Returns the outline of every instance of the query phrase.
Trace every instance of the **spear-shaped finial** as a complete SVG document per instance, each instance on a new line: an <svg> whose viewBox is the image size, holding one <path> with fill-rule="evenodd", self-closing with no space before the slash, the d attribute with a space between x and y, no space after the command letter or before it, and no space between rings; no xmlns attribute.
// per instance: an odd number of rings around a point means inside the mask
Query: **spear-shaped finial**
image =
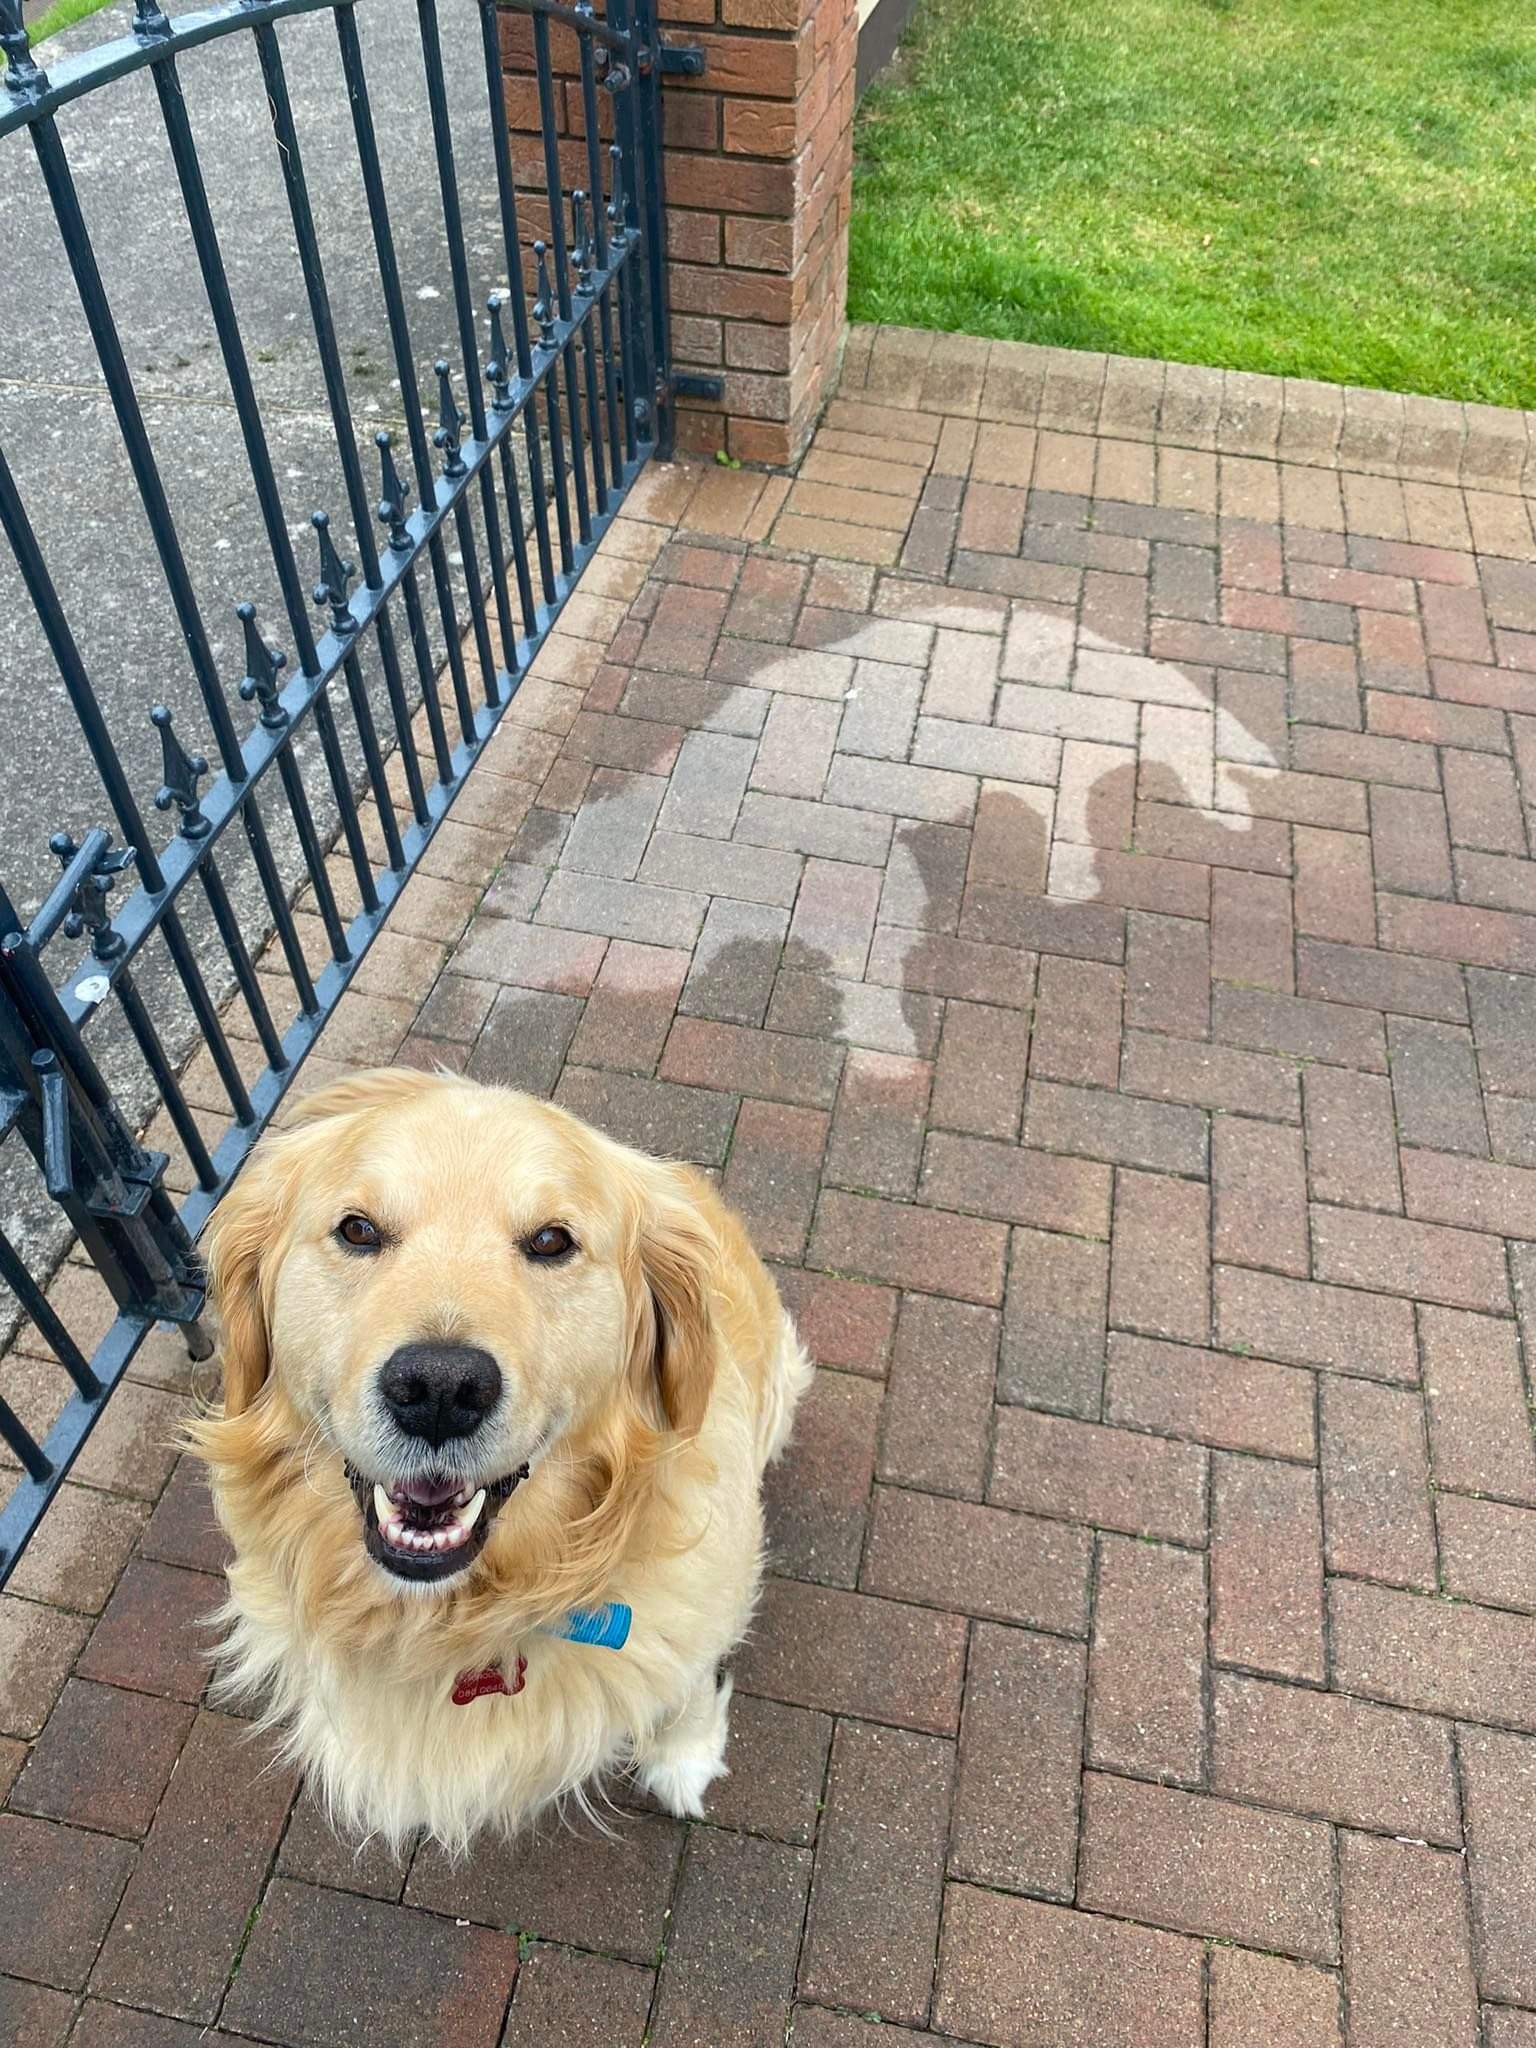
<svg viewBox="0 0 1536 2048"><path fill-rule="evenodd" d="M434 444L444 455L443 474L450 478L463 475L467 467L460 454L460 440L464 417L454 400L450 367L446 359L439 358L434 365L439 394L439 426L434 435Z"/></svg>
<svg viewBox="0 0 1536 2048"><path fill-rule="evenodd" d="M573 230L571 254L578 296L591 297L594 289L592 273L592 249L588 234L587 193L579 187L571 193L571 206Z"/></svg>
<svg viewBox="0 0 1536 2048"><path fill-rule="evenodd" d="M0 0L0 48L6 59L4 79L8 92L18 99L30 99L45 89L48 82L46 75L32 57L29 37L23 20L20 0Z"/></svg>
<svg viewBox="0 0 1536 2048"><path fill-rule="evenodd" d="M312 593L316 606L330 605L332 630L339 635L347 635L357 630L357 621L350 611L348 599L351 579L356 573L355 564L341 560L330 535L330 522L326 512L316 511L310 520L317 534L320 562L320 575Z"/></svg>
<svg viewBox="0 0 1536 2048"><path fill-rule="evenodd" d="M189 755L174 731L172 710L163 704L152 707L150 718L161 736L163 782L154 800L156 809L167 811L174 805L181 813L180 835L191 840L203 838L211 829L211 821L199 810L198 783L209 771L208 760L200 754Z"/></svg>
<svg viewBox="0 0 1536 2048"><path fill-rule="evenodd" d="M104 849L91 871L79 881L72 892L71 909L63 924L64 934L74 940L89 932L92 954L99 961L110 961L124 951L125 941L121 934L113 930L106 900L119 875L126 871L137 859L137 849L127 845L114 853ZM48 846L67 872L82 848L67 831L51 837ZM106 835L109 850L110 835Z"/></svg>
<svg viewBox="0 0 1536 2048"><path fill-rule="evenodd" d="M502 315L507 296L498 291L492 293L487 302L490 326L492 355L485 365L486 378L492 389L492 408L499 413L511 410L513 403L510 394L511 368Z"/></svg>
<svg viewBox="0 0 1536 2048"><path fill-rule="evenodd" d="M288 714L279 701L279 674L288 659L282 650L265 642L260 634L254 606L247 601L236 606L236 615L241 621L245 646L246 675L238 686L238 694L245 703L260 702L260 723L270 731L282 730L288 724Z"/></svg>
<svg viewBox="0 0 1536 2048"><path fill-rule="evenodd" d="M172 34L171 24L156 0L134 0L135 14L133 25L134 33L143 40L163 40Z"/></svg>
<svg viewBox="0 0 1536 2048"><path fill-rule="evenodd" d="M392 438L388 430L381 430L374 436L380 455L382 482L381 498L377 516L386 526L390 548L398 552L408 552L413 544L405 523L405 507L411 486L401 477L392 453Z"/></svg>
<svg viewBox="0 0 1536 2048"><path fill-rule="evenodd" d="M554 328L552 294L546 258L546 244L541 239L533 244L536 262L538 294L531 310L540 331L540 346L548 351L554 347Z"/></svg>
<svg viewBox="0 0 1536 2048"><path fill-rule="evenodd" d="M623 185L623 165L621 148L615 143L608 151L611 168L611 192L605 209L609 224L610 242L616 251L626 246L629 232L626 219Z"/></svg>

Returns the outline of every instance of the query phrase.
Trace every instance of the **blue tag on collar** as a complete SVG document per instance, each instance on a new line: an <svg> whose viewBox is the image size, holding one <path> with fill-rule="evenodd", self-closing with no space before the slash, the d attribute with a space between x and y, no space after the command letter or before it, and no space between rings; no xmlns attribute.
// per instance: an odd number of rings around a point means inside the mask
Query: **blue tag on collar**
<svg viewBox="0 0 1536 2048"><path fill-rule="evenodd" d="M573 1610L553 1632L562 1638L576 1643L620 1650L626 1645L631 1626L632 1610L627 1604L615 1602L594 1610Z"/></svg>

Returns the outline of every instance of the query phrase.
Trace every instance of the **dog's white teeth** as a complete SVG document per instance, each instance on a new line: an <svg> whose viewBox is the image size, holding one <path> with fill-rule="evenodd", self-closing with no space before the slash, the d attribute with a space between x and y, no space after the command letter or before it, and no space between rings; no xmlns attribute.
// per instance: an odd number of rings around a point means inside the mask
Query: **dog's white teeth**
<svg viewBox="0 0 1536 2048"><path fill-rule="evenodd" d="M445 1506L448 1516L423 1527L404 1501L392 1497L382 1484L374 1483L373 1504L381 1537L391 1549L426 1555L449 1552L467 1546L487 1503L487 1489L466 1486Z"/></svg>

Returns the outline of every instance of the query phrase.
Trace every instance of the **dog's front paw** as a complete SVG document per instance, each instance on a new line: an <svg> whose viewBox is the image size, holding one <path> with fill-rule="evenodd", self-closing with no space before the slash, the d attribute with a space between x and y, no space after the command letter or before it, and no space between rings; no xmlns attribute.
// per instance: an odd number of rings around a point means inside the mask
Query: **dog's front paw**
<svg viewBox="0 0 1536 2048"><path fill-rule="evenodd" d="M660 1732L635 1758L635 1774L640 1784L663 1809L681 1819L703 1819L705 1812L704 1799L710 1785L728 1773L725 1758L732 1681L727 1677L707 1695L695 1699L678 1722Z"/></svg>

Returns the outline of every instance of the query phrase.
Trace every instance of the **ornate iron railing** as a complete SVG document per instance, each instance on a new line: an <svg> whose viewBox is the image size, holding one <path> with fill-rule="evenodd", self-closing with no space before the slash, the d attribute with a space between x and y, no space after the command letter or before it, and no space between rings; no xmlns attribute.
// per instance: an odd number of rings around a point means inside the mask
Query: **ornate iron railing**
<svg viewBox="0 0 1536 2048"><path fill-rule="evenodd" d="M0 1276L35 1353L61 1373L62 1412L25 1421L0 1377L0 1439L20 1469L0 1517L1 1583L154 1322L183 1325L193 1357L206 1352L195 1236L280 1101L488 740L641 465L669 436L667 338L655 0L609 0L605 20L556 0L460 0L477 12L494 183L496 290L484 296L466 231L436 0L416 0L419 49L457 348L433 362L436 432L424 420L421 374L354 0L238 0L170 21L153 0L136 0L130 35L44 71L28 47L17 0L0 0L0 154L30 142L194 685L180 712L146 702L162 755L154 804L176 827L159 846L71 621L91 590L60 589L4 446L0 446L0 526L99 780L104 822L51 840L60 879L29 919L0 888L0 1158L30 1175L11 1211L56 1207L110 1291L116 1317L98 1343L83 1342L49 1300L45 1269L59 1254L0 1229ZM284 651L240 590L217 593L237 617L244 676L223 672L57 117L70 104L144 71L153 82L181 211L204 296L283 624ZM189 111L183 54L228 38L227 61L259 64L343 503L312 511L313 590L293 540L288 505ZM285 21L329 13L369 235L351 254L382 297L400 423L361 439L279 31ZM528 169L515 166L504 109L497 6L530 16L542 141L541 239L527 237ZM223 1099L214 1115L182 1086L178 1016L208 1054ZM575 71L557 81L550 53L551 24L574 36ZM582 109L577 140L560 135L557 93ZM165 1149L146 1143L144 1109L159 1105ZM574 152L583 182L565 186Z"/></svg>

